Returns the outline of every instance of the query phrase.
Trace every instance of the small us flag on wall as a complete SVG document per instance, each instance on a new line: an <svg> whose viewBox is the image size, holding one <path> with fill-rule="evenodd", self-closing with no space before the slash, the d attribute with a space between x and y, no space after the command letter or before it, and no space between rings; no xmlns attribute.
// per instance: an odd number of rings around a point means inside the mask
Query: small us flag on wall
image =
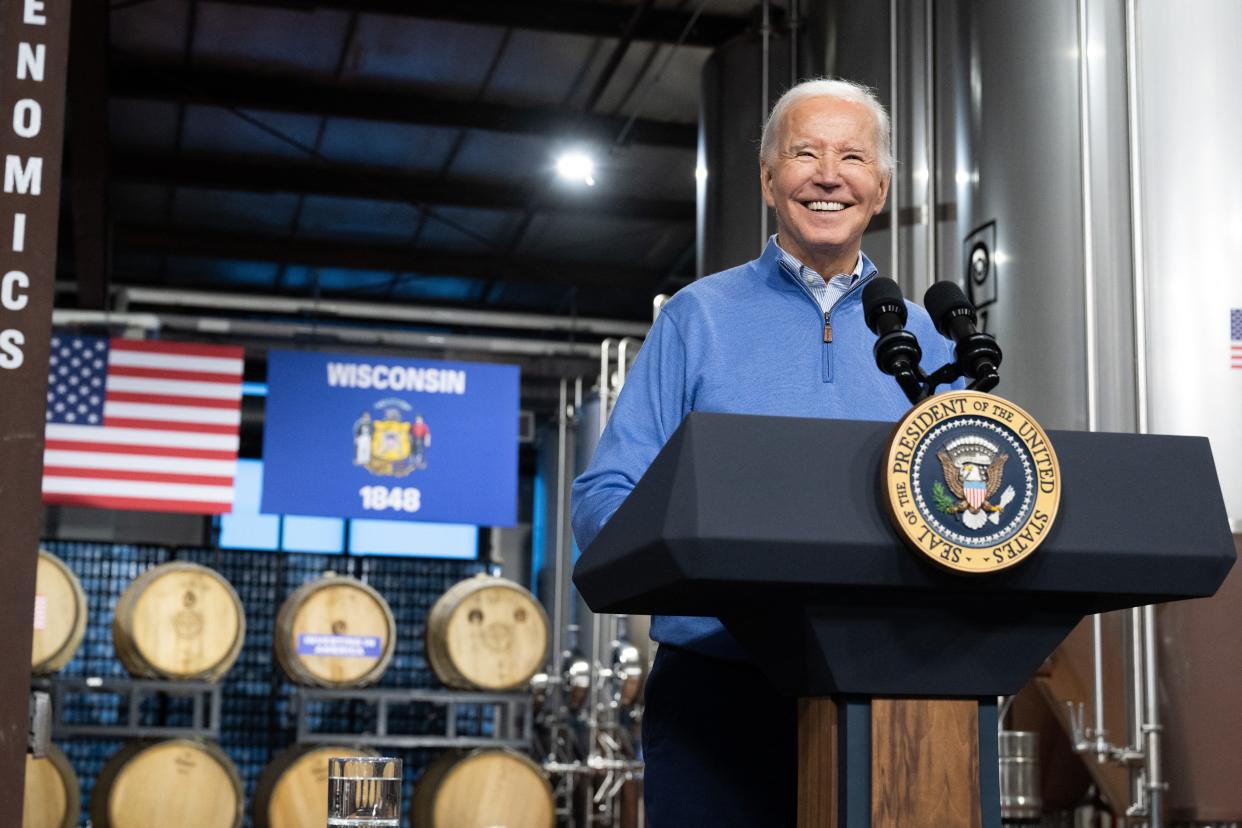
<svg viewBox="0 0 1242 828"><path fill-rule="evenodd" d="M211 514L229 512L232 508L239 439L243 348L57 334L51 339L43 491L44 503L127 509Z"/></svg>
<svg viewBox="0 0 1242 828"><path fill-rule="evenodd" d="M1242 369L1242 309L1231 309L1230 313L1231 369Z"/></svg>

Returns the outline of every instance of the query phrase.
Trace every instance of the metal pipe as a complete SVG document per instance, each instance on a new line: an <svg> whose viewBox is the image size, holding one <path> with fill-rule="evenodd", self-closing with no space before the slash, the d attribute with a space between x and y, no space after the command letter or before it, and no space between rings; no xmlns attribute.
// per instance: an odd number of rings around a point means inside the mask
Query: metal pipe
<svg viewBox="0 0 1242 828"><path fill-rule="evenodd" d="M628 338L623 338L618 342L617 353L617 387L618 397L625 383L626 375L628 351L631 340Z"/></svg>
<svg viewBox="0 0 1242 828"><path fill-rule="evenodd" d="M633 337L627 337L620 340L618 347L618 394L624 386L628 367L628 353L630 346L641 343Z"/></svg>
<svg viewBox="0 0 1242 828"><path fill-rule="evenodd" d="M317 340L374 346L467 351L490 354L591 359L599 355L600 347L592 344L502 337L428 333L415 331L386 330L356 326L256 320L162 314L120 314L103 311L66 311L55 311L54 324L125 324L131 319L144 326L180 330L215 336Z"/></svg>
<svg viewBox="0 0 1242 828"><path fill-rule="evenodd" d="M1163 808L1163 794L1165 785L1162 772L1161 739L1162 726L1160 720L1158 691L1157 626L1154 605L1142 607L1145 678L1145 721L1143 727L1146 738L1146 760L1149 803L1148 828L1163 828L1164 821Z"/></svg>
<svg viewBox="0 0 1242 828"><path fill-rule="evenodd" d="M599 617L602 623L603 633L601 637L602 651L608 654L611 661L613 644L622 638L621 628L627 616L612 614L606 614ZM620 394L625 385L628 367L630 348L636 345L641 345L640 340L632 337L624 337L617 344L617 394Z"/></svg>
<svg viewBox="0 0 1242 828"><path fill-rule="evenodd" d="M1138 33L1137 0L1126 0L1124 21L1126 50L1127 123L1129 159L1130 222L1131 238L1135 382L1138 433L1148 433L1148 384L1146 342L1146 278L1145 274L1143 193L1142 189L1140 129L1141 119L1139 96L1140 70L1137 53Z"/></svg>
<svg viewBox="0 0 1242 828"><path fill-rule="evenodd" d="M581 105L581 111L585 113L593 110L600 100L622 63L625 55L654 5L654 0L641 0L633 9L625 28L616 42L591 91Z"/></svg>
<svg viewBox="0 0 1242 828"><path fill-rule="evenodd" d="M1086 353L1086 379L1087 427L1091 432L1098 429L1098 376L1095 308L1096 304L1095 285L1090 110L1089 38L1087 0L1077 0L1079 100L1079 141L1081 180L1081 198L1083 241L1083 274Z"/></svg>
<svg viewBox="0 0 1242 828"><path fill-rule="evenodd" d="M53 326L94 325L122 325L158 331L162 326L160 316L150 313L140 313L61 309L54 309L53 314Z"/></svg>
<svg viewBox="0 0 1242 828"><path fill-rule="evenodd" d="M555 553L552 632L552 664L547 673L552 691L552 709L558 710L563 706L564 688L563 666L564 637L564 627L567 623L568 593L566 542L566 527L564 517L567 483L566 477L568 430L568 379L562 378L560 382L557 424L557 482Z"/></svg>
<svg viewBox="0 0 1242 828"><path fill-rule="evenodd" d="M1126 617L1129 649L1128 663L1130 676L1127 709L1128 744L1132 752L1140 752L1143 748L1143 737L1142 726L1145 704L1143 629L1142 609L1138 606L1129 610Z"/></svg>
<svg viewBox="0 0 1242 828"><path fill-rule="evenodd" d="M1148 374L1146 345L1147 305L1143 184L1141 173L1141 113L1139 92L1141 73L1138 53L1139 25L1137 0L1126 0L1124 8L1124 27L1127 105L1128 179L1130 199L1130 232L1132 267L1133 334L1136 423L1138 434L1149 432ZM1162 828L1164 821L1159 708L1157 692L1156 629L1154 606L1132 610L1135 640L1130 648L1141 664L1134 674L1137 695L1143 704L1135 710L1135 719L1141 723L1133 735L1135 748L1144 754L1145 772L1131 773L1137 804L1146 800L1149 828Z"/></svg>
<svg viewBox="0 0 1242 828"><path fill-rule="evenodd" d="M1104 721L1104 695L1102 623L1102 616L1097 614L1092 617L1093 668L1094 738L1097 761L1102 764L1109 758L1109 747Z"/></svg>
<svg viewBox="0 0 1242 828"><path fill-rule="evenodd" d="M614 647L622 637L621 630L627 616L606 613L595 616L595 625L597 647L596 651L604 668L604 675L599 683L599 693L598 704L605 709L611 709L612 699L605 694L607 679L613 675ZM626 337L617 342L616 359L617 391L618 397L626 382L630 347L641 343L636 338ZM607 423L601 420L601 435ZM610 719L607 724L613 726L616 722Z"/></svg>
<svg viewBox="0 0 1242 828"><path fill-rule="evenodd" d="M599 350L599 397L600 407L598 424L598 433L602 436L609 413L611 375L610 371L611 351L616 342L613 338L606 338L600 343Z"/></svg>
<svg viewBox="0 0 1242 828"><path fill-rule="evenodd" d="M231 335L245 337L271 337L324 340L344 343L438 350L457 350L493 354L554 357L594 358L598 352L598 346L582 343L467 335L437 334L409 331L396 331L346 326L325 326L321 324L272 322L204 317L191 317L161 314L160 319L165 327L215 335Z"/></svg>
<svg viewBox="0 0 1242 828"><path fill-rule="evenodd" d="M935 0L925 0L925 132L927 173L926 200L927 231L926 244L927 267L926 272L926 287L930 287L937 279L937 218L936 214L937 196L937 151L935 105Z"/></svg>
<svg viewBox="0 0 1242 828"><path fill-rule="evenodd" d="M899 89L899 59L898 0L890 0L889 6L890 22L889 42L890 100L890 146L894 160L894 166L890 173L889 193L890 233L890 258L889 277L899 282L900 236L900 180L895 159L898 153Z"/></svg>
<svg viewBox="0 0 1242 828"><path fill-rule="evenodd" d="M771 35L770 0L762 0L761 32L761 109L760 130L763 127L769 114L770 65L770 45ZM767 244L768 232L768 208L762 196L759 200L760 218L760 228L759 251Z"/></svg>
<svg viewBox="0 0 1242 828"><path fill-rule="evenodd" d="M1143 724L1145 717L1145 663L1142 607L1130 608L1126 616L1128 631L1130 680L1126 701L1127 724L1129 732L1126 752L1131 761L1127 764L1131 795L1131 806L1126 810L1127 815L1145 815L1148 811L1145 768L1134 761L1144 759L1144 741Z"/></svg>
<svg viewBox="0 0 1242 828"><path fill-rule="evenodd" d="M642 779L644 766L641 761L629 759L606 759L600 757L590 762L583 762L579 761L559 763L555 762L546 762L541 766L548 772L560 774L590 774L600 770L608 770L621 771L633 778Z"/></svg>
<svg viewBox="0 0 1242 828"><path fill-rule="evenodd" d="M652 324L658 317L660 312L671 296L667 294L658 294L653 298L652 311Z"/></svg>
<svg viewBox="0 0 1242 828"><path fill-rule="evenodd" d="M594 671L590 690L591 710L590 717L595 726L595 738L599 739L599 733L607 723L602 720L601 713L606 710L604 695L604 685L611 672L610 664L605 662L608 652L608 627L613 616L606 614L597 614L594 620L592 650L591 657Z"/></svg>
<svg viewBox="0 0 1242 828"><path fill-rule="evenodd" d="M124 286L114 289L114 303L123 310L134 304L296 315L309 314L332 317L381 320L435 325L546 331L560 331L593 335L644 336L648 325L602 318L476 310L399 304L325 300Z"/></svg>
<svg viewBox="0 0 1242 828"><path fill-rule="evenodd" d="M997 697L998 708L997 721L999 730L1005 730L1005 720L1016 698L1016 694L1011 695Z"/></svg>
<svg viewBox="0 0 1242 828"><path fill-rule="evenodd" d="M587 742L586 746L588 763L598 757L601 724L600 720L601 676L602 671L601 656L603 649L600 642L602 630L605 625L605 615L595 614L592 619L592 632L587 660L588 664L587 711ZM612 354L614 346L620 351L620 344L610 338L601 342L599 369L599 411L598 432L602 436L608 419L611 399ZM584 825L589 828L595 823L596 802L594 796L587 799L584 817Z"/></svg>

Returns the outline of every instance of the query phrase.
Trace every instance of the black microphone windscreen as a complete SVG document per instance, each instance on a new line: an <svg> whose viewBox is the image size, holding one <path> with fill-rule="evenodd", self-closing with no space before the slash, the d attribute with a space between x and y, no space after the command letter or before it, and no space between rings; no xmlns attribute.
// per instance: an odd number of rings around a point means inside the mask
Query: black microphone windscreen
<svg viewBox="0 0 1242 828"><path fill-rule="evenodd" d="M907 318L907 312L903 296L900 288L894 280L883 277L875 277L865 286L862 297L866 324L874 331L876 326L874 316L882 308L898 313L900 323L904 326Z"/></svg>
<svg viewBox="0 0 1242 828"><path fill-rule="evenodd" d="M928 288L924 296L924 306L936 327L944 336L950 336L948 325L952 312L964 308L968 309L973 320L974 315L974 308L956 282L949 281L938 281Z"/></svg>

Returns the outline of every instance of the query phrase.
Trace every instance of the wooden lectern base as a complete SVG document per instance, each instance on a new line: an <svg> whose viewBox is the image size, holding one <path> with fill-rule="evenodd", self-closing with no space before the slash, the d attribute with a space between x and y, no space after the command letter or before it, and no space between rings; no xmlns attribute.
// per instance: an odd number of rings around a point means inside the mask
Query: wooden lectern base
<svg viewBox="0 0 1242 828"><path fill-rule="evenodd" d="M973 700L950 700L874 698L870 705L870 828L981 828L979 725L979 704ZM830 698L803 698L799 700L798 828L847 828L841 820L842 749L839 738L838 705Z"/></svg>
<svg viewBox="0 0 1242 828"><path fill-rule="evenodd" d="M838 828L839 804L838 800L839 734L836 703L830 698L805 698L798 699L798 787L797 828Z"/></svg>

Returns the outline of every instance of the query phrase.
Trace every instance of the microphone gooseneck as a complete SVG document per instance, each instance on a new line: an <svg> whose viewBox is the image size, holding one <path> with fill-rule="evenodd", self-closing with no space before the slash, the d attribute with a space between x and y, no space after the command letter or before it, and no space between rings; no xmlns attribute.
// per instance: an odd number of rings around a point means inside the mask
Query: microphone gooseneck
<svg viewBox="0 0 1242 828"><path fill-rule="evenodd" d="M907 317L906 306L899 286L890 278L876 277L863 290L862 299L866 324L878 337L873 350L877 366L881 371L894 377L912 403L917 403L926 395L919 369L922 353L916 337L904 328Z"/></svg>
<svg viewBox="0 0 1242 828"><path fill-rule="evenodd" d="M998 369L1002 359L1002 353L993 336L978 331L975 309L955 282L941 281L931 285L924 296L924 305L939 332L944 336L952 338L956 344L957 366L963 375L973 380L969 387L974 390L989 391L999 383Z"/></svg>

